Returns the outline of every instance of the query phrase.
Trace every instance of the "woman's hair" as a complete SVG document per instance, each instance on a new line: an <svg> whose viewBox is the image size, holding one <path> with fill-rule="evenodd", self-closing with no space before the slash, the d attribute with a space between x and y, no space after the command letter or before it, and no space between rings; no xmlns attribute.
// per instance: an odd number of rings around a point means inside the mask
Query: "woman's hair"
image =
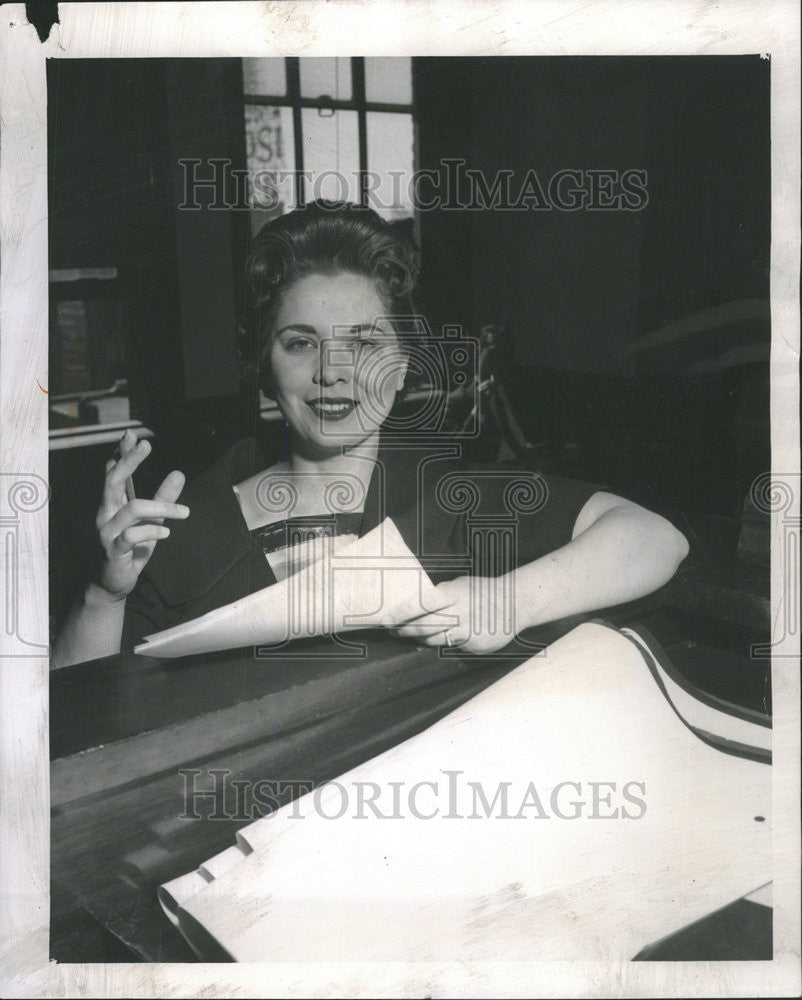
<svg viewBox="0 0 802 1000"><path fill-rule="evenodd" d="M361 275L371 280L403 347L405 337L419 333L412 296L419 272L416 247L396 226L385 221L369 208L349 203L319 200L290 212L267 223L253 240L246 267L246 296L244 321L239 333L238 346L242 375L247 382L261 380L273 325L283 294L296 280L311 274L335 275L344 272Z"/></svg>

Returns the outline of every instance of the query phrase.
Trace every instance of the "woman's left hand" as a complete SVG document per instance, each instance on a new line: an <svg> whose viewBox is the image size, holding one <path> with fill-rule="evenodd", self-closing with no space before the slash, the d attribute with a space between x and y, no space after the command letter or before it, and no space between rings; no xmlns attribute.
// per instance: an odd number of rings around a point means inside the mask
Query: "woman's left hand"
<svg viewBox="0 0 802 1000"><path fill-rule="evenodd" d="M391 633L427 646L453 646L475 654L490 653L502 649L511 642L515 634L512 584L508 576L492 577L464 576L437 585L436 590L443 606L435 613L420 616L392 629Z"/></svg>

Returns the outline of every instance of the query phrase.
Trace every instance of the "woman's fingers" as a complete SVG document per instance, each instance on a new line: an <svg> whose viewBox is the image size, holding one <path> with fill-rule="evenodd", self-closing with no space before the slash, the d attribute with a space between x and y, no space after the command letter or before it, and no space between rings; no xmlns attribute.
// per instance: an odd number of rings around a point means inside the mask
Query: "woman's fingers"
<svg viewBox="0 0 802 1000"><path fill-rule="evenodd" d="M428 614L398 626L391 630L396 635L402 638L410 638L417 639L443 633L449 629L453 630L459 623L458 615L442 613Z"/></svg>
<svg viewBox="0 0 802 1000"><path fill-rule="evenodd" d="M150 453L151 447L147 440L142 440L132 446L127 439L130 432L127 431L120 444L123 455L118 459L112 458L106 465L106 475L104 487L103 503L108 508L113 508L125 494L125 484L128 479Z"/></svg>
<svg viewBox="0 0 802 1000"><path fill-rule="evenodd" d="M462 643L455 637L452 630L445 630L428 636L419 637L418 642L422 645L433 647L456 647ZM448 632L450 635L450 642L447 634Z"/></svg>
<svg viewBox="0 0 802 1000"><path fill-rule="evenodd" d="M410 638L414 639L421 638L444 632L450 627L441 623L440 624L427 626L423 625L403 625L392 630L393 634L401 638Z"/></svg>
<svg viewBox="0 0 802 1000"><path fill-rule="evenodd" d="M140 525L135 525L125 529L118 534L112 543L115 551L119 556L131 551L136 546L144 543L155 542L168 536L170 532L169 528L163 525L149 523Z"/></svg>
<svg viewBox="0 0 802 1000"><path fill-rule="evenodd" d="M120 457L110 475L111 483L115 485L124 485L125 480L133 473L150 453L151 446L148 440L142 439Z"/></svg>
<svg viewBox="0 0 802 1000"><path fill-rule="evenodd" d="M183 473L175 469L166 476L154 495L154 500L173 502L177 500L185 484L185 477Z"/></svg>
<svg viewBox="0 0 802 1000"><path fill-rule="evenodd" d="M399 625L393 631L399 637L412 640L423 646L460 646L467 641L471 631L469 615L472 578L462 577L455 580L441 583L435 589L435 599L438 605L437 610L413 618Z"/></svg>
<svg viewBox="0 0 802 1000"><path fill-rule="evenodd" d="M159 523L165 518L178 519L185 519L189 514L189 508L184 505L161 500L136 499L127 503L105 524L100 529L101 538L106 545L122 532L137 522L145 521Z"/></svg>
<svg viewBox="0 0 802 1000"><path fill-rule="evenodd" d="M460 636L456 629L452 627L428 634L418 635L400 635L398 637L412 639L419 647L457 647L463 645L465 638Z"/></svg>
<svg viewBox="0 0 802 1000"><path fill-rule="evenodd" d="M185 478L181 472L173 471L164 479L152 500L136 498L126 499L132 492L127 490L127 480L150 453L151 447L148 441L137 441L134 433L128 430L119 442L119 451L107 461L103 497L96 519L98 533L105 555L99 579L100 586L116 597L125 596L131 592L142 569L149 559L158 541L169 536L171 530L162 523L166 519L185 519L189 514L189 507L175 502L183 489Z"/></svg>

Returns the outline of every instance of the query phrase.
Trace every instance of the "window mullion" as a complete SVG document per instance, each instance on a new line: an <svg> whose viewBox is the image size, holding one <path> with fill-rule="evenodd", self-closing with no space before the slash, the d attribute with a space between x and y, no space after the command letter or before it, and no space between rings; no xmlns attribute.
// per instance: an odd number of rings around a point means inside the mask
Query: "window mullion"
<svg viewBox="0 0 802 1000"><path fill-rule="evenodd" d="M363 57L352 57L351 61L352 75L352 83L354 102L357 108L358 120L359 162L359 180L360 204L364 206L368 205L368 179L367 175L368 165L366 115L365 66Z"/></svg>
<svg viewBox="0 0 802 1000"><path fill-rule="evenodd" d="M301 109L300 80L300 63L298 57L286 57L287 95L292 106L293 118L293 132L295 156L295 189L296 203L299 207L305 203L304 165L303 158L303 139Z"/></svg>

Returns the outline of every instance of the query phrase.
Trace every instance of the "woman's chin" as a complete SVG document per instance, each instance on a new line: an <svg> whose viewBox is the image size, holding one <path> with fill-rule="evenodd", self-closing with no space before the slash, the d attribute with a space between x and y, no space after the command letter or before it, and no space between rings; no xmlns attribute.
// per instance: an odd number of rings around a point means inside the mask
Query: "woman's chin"
<svg viewBox="0 0 802 1000"><path fill-rule="evenodd" d="M341 424L335 428L326 428L312 432L308 432L302 436L295 436L293 443L295 450L311 459L322 459L357 450L362 446L368 446L378 438L379 427L367 429L361 427L347 428Z"/></svg>

